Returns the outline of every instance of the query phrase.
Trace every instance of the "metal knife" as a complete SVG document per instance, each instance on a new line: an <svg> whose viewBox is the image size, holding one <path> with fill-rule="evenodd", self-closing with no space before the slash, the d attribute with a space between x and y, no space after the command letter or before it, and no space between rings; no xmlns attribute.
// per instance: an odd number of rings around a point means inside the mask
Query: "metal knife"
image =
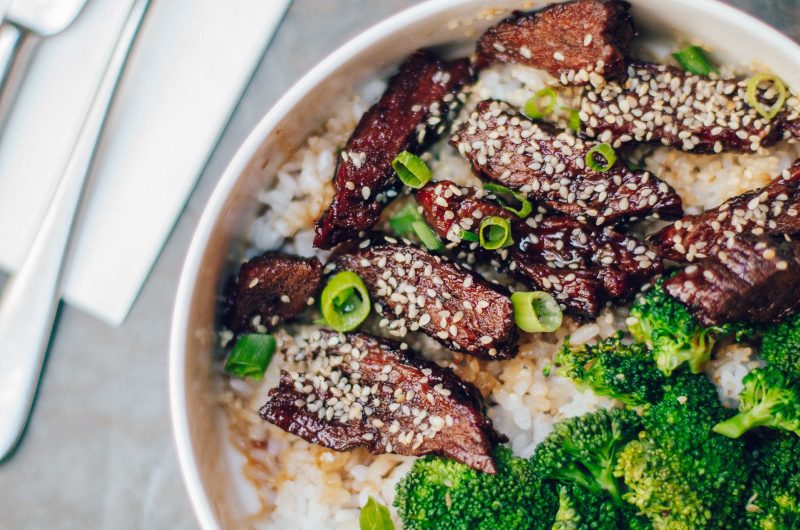
<svg viewBox="0 0 800 530"><path fill-rule="evenodd" d="M84 6L86 0L12 0L0 29L0 129L2 129L36 46L41 39L55 34L65 29L75 18Z"/></svg>

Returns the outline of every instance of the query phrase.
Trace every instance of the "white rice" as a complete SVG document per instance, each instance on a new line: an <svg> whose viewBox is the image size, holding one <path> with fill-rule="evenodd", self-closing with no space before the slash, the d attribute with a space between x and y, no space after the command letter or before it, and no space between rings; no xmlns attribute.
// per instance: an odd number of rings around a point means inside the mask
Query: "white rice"
<svg viewBox="0 0 800 530"><path fill-rule="evenodd" d="M255 527L306 530L358 528L358 511L370 495L391 508L395 484L408 470L414 459L391 455L373 456L362 449L342 454L315 446L262 421L255 413L265 401L268 389L276 385L281 363L277 355L261 385L230 378L221 400L228 414L232 443L248 457L243 472L252 483L265 509L247 521ZM605 310L597 321L579 326L567 317L564 326L554 334L523 335L519 356L511 361L489 362L446 352L426 337L414 338L411 346L441 363L450 365L465 379L476 383L488 401L489 414L498 430L508 435L511 449L519 456L529 457L558 420L614 405L613 401L577 390L569 381L554 374L543 375L564 338L570 334L574 343L590 342L624 328L626 309ZM323 131L310 139L278 172L275 185L258 194L266 212L254 223L249 235L254 251L279 249L302 255L321 254L312 248L313 223L333 196L331 181L337 149L342 147L369 102L376 99L382 85L374 82L369 88L370 97L355 98L328 121ZM758 154L691 155L666 148L655 148L646 159L647 168L676 188L690 212L701 211L743 191L763 186L800 155L800 145L783 144ZM495 66L482 73L464 112L477 100L492 97L522 106L532 93L554 81L542 72L522 66ZM727 343L707 369L726 405L735 406L743 375L759 363L749 347ZM435 147L428 159L436 179L450 179L463 184L477 184L467 162L444 141ZM560 105L570 106L568 93ZM282 205L279 211L270 205Z"/></svg>

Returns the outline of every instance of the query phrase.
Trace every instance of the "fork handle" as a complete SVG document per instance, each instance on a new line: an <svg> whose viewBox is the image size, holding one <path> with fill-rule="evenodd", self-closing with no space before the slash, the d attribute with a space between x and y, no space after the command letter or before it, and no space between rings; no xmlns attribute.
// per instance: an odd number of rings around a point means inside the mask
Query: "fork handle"
<svg viewBox="0 0 800 530"><path fill-rule="evenodd" d="M6 121L32 57L41 39L33 34L12 23L4 22L0 27L0 129L2 129Z"/></svg>
<svg viewBox="0 0 800 530"><path fill-rule="evenodd" d="M0 461L8 456L17 444L26 424L41 371L60 297L64 264L87 179L117 86L150 0L135 0L107 66L48 210L25 260L17 273L11 276L0 298Z"/></svg>

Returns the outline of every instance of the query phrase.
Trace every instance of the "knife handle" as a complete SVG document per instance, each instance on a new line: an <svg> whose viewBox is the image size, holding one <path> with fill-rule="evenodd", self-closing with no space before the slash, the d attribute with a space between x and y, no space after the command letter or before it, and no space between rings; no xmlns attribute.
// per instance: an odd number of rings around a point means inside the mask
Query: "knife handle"
<svg viewBox="0 0 800 530"><path fill-rule="evenodd" d="M16 25L5 21L0 27L0 131L4 126L34 52L41 39Z"/></svg>

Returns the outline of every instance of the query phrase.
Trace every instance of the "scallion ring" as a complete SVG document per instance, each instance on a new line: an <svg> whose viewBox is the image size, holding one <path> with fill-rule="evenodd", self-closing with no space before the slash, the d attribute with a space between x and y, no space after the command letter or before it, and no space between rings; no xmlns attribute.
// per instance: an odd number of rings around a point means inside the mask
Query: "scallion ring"
<svg viewBox="0 0 800 530"><path fill-rule="evenodd" d="M568 119L568 127L578 133L580 132L582 125L582 121L580 117L579 110L567 107L562 107L562 110L567 111L569 116Z"/></svg>
<svg viewBox="0 0 800 530"><path fill-rule="evenodd" d="M423 219L417 208L416 204L412 202L407 204L400 209L394 216L390 218L389 222L396 235L403 237L409 234L413 231L412 223L423 220Z"/></svg>
<svg viewBox="0 0 800 530"><path fill-rule="evenodd" d="M506 247L513 244L513 239L509 220L498 216L487 216L482 221L478 233L480 246L487 250L494 250Z"/></svg>
<svg viewBox="0 0 800 530"><path fill-rule="evenodd" d="M404 184L412 188L417 189L421 188L432 179L432 174L425 162L419 157L407 151L401 151L394 159L391 164L393 169Z"/></svg>
<svg viewBox="0 0 800 530"><path fill-rule="evenodd" d="M526 116L532 119L537 120L549 115L555 108L557 101L557 94L553 88L547 87L536 92L524 105L523 111ZM542 100L546 100L546 104L542 105Z"/></svg>
<svg viewBox="0 0 800 530"><path fill-rule="evenodd" d="M607 172L612 168L617 159L616 154L612 146L604 142L593 147L586 153L585 160L586 166L595 171L602 172ZM597 156L602 157L605 162L603 165L597 161Z"/></svg>
<svg viewBox="0 0 800 530"><path fill-rule="evenodd" d="M379 503L370 495L367 502L361 509L359 517L359 530L396 530L389 510L386 506Z"/></svg>
<svg viewBox="0 0 800 530"><path fill-rule="evenodd" d="M709 60L704 50L697 46L688 46L688 47L672 54L672 55L685 71L694 74L707 76L716 70Z"/></svg>
<svg viewBox="0 0 800 530"><path fill-rule="evenodd" d="M276 347L276 339L270 335L262 334L248 334L242 336L238 339L225 364L225 372L239 378L250 378L254 380L261 380L270 361L274 354Z"/></svg>
<svg viewBox="0 0 800 530"><path fill-rule="evenodd" d="M548 293L541 291L533 292L516 292L511 295L514 317L517 326L525 332L552 332L557 330L562 324L563 315L560 307L556 300Z"/></svg>
<svg viewBox="0 0 800 530"><path fill-rule="evenodd" d="M441 250L445 247L437 235L425 222L420 220L412 223L412 228L422 244L429 250L436 251Z"/></svg>
<svg viewBox="0 0 800 530"><path fill-rule="evenodd" d="M524 218L528 216L532 211L532 203L522 194L499 184L489 183L485 183L483 188L493 194L500 205L505 209L513 213L519 217Z"/></svg>
<svg viewBox="0 0 800 530"><path fill-rule="evenodd" d="M371 303L367 289L362 279L352 271L343 271L332 277L323 290L320 299L320 308L326 323L336 331L344 332L356 329L366 318L370 312Z"/></svg>
<svg viewBox="0 0 800 530"><path fill-rule="evenodd" d="M778 114L785 104L787 97L787 90L785 85L781 79L772 73L764 72L755 75L749 79L746 90L747 100L750 105L765 119L770 120ZM760 98L770 93L768 88L763 94L759 92L760 83L768 82L772 84L772 88L776 93L777 99L768 98L775 101L769 106L762 102Z"/></svg>
<svg viewBox="0 0 800 530"><path fill-rule="evenodd" d="M475 242L479 242L479 236L475 232L464 230L462 229L459 235L460 239L464 241Z"/></svg>
<svg viewBox="0 0 800 530"><path fill-rule="evenodd" d="M413 203L409 203L399 210L389 221L394 232L399 236L404 237L412 233L415 234L423 245L430 250L440 250L444 248L443 243L437 235L427 224L418 210L417 205Z"/></svg>

